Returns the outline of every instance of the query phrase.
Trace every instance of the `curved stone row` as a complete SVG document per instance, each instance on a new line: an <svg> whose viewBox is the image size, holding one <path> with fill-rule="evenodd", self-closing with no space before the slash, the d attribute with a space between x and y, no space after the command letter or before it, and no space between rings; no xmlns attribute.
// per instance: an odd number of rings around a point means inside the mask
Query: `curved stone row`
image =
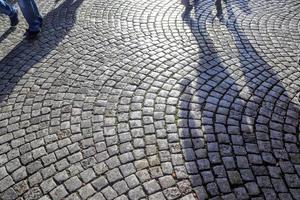
<svg viewBox="0 0 300 200"><path fill-rule="evenodd" d="M299 15L296 11L299 6L296 1L229 1L223 5L223 16L216 18L216 9L213 0L198 1L189 13L179 1L137 1L133 0L101 1L66 0L39 4L45 19L45 26L38 41L31 43L20 41L20 29L14 39L1 41L7 46L14 42L14 49L3 50L0 55L6 55L0 62L1 75L0 88L1 93L0 142L0 191L2 199L198 199L298 199L300 186L299 135L299 107L298 96L299 91L297 53Z"/></svg>
<svg viewBox="0 0 300 200"><path fill-rule="evenodd" d="M204 139L206 135L206 143L198 150L194 146L193 150L198 153L189 156L189 164L195 174L200 173L196 170L197 163L202 177L202 182L199 187L199 192L205 199L205 189L210 198L223 195L223 199L245 199L257 197L268 198L298 198L298 186L291 184L291 180L299 182L298 161L299 153L297 146L299 127L299 107L295 98L299 85L295 83L297 79L292 73L297 73L296 66L296 57L291 50L281 49L286 51L295 60L290 60L291 70L284 66L286 60L272 59L276 63L269 65L260 54L260 40L249 41L245 32L250 28L247 22L252 15L258 15L262 14L261 10L251 10L251 14L245 17L246 27L243 23L243 12L233 11L234 5L229 2L226 6L228 16L224 16L221 25L214 24L209 20L215 20L204 4L197 6L199 14L198 20L205 17L208 22L206 27L202 22L197 31L208 44L203 47L199 44L202 49L210 45L211 59L215 62L210 63L209 68L201 70L201 63L195 71L201 71L193 79L187 80L191 83L196 80L194 93L187 85L184 94L192 93L189 105L185 105L183 112L193 113L195 109L193 99L201 98L199 108L202 116L198 122L198 127L202 126ZM186 156L190 155L192 151L187 144L187 152L183 151ZM268 52L272 49L276 50L270 41L266 46L270 45ZM284 64L277 68L273 66L279 62ZM192 127L196 124L197 120L192 120ZM190 130L190 138L195 137ZM229 34L224 35L227 27ZM282 59L291 59L283 55ZM258 38L263 38L258 31ZM225 31L221 28L224 23ZM226 42L230 49L226 49ZM279 71L272 71L272 67ZM213 31L211 25L215 25ZM254 20L251 25L255 26ZM221 36L217 37L219 31ZM273 13L268 13L271 17ZM222 55L223 51L227 54Z"/></svg>

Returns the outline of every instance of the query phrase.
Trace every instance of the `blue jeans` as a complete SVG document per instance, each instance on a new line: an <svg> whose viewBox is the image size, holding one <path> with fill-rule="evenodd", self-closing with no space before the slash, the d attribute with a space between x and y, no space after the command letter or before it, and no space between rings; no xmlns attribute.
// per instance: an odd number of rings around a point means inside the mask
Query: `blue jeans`
<svg viewBox="0 0 300 200"><path fill-rule="evenodd" d="M39 12L36 4L34 0L18 0L19 7L20 7L23 14L29 26L29 30L32 31L40 31L42 23L42 18Z"/></svg>
<svg viewBox="0 0 300 200"><path fill-rule="evenodd" d="M6 2L6 0L0 0L0 12L5 14L6 15L10 17L14 16L17 12L15 7Z"/></svg>
<svg viewBox="0 0 300 200"><path fill-rule="evenodd" d="M18 0L18 3L21 10L29 26L29 30L32 31L40 31L42 23L42 18L39 12L36 4L34 0ZM11 17L12 16L16 14L16 9L12 6L5 1L7 0L0 0L0 12L1 12Z"/></svg>

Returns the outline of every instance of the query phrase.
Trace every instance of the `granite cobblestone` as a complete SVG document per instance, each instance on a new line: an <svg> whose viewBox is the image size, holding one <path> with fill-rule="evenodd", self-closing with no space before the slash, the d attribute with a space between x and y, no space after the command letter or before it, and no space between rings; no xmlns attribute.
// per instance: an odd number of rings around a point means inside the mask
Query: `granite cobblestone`
<svg viewBox="0 0 300 200"><path fill-rule="evenodd" d="M36 0L44 21L43 29L36 41L29 42L22 39L22 32L27 26L21 15L20 24L14 29L9 29L9 18L1 15L0 82L0 199L30 200L35 199L114 199L118 200L133 199L275 199L300 199L300 158L299 143L300 124L299 37L300 8L297 0L239 0L194 0L117 0L113 1L97 0L74 0L46 1Z"/></svg>

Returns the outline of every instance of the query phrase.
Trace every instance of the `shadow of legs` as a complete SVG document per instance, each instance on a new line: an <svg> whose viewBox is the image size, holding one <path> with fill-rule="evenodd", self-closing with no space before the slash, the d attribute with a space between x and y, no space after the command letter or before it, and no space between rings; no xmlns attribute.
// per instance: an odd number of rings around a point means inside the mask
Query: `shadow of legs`
<svg viewBox="0 0 300 200"><path fill-rule="evenodd" d="M11 27L5 31L0 37L0 43L8 37L8 35L15 31L17 29L15 27Z"/></svg>

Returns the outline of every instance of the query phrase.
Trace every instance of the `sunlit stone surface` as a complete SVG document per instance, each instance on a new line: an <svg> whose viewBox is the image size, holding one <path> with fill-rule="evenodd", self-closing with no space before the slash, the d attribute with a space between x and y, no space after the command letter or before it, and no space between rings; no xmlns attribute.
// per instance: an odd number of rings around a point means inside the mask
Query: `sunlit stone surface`
<svg viewBox="0 0 300 200"><path fill-rule="evenodd" d="M300 199L299 111L300 73L300 4L298 0L231 0L223 1L197 0L192 8L176 0L73 0L47 1L37 0L38 5L44 18L44 27L37 41L29 43L21 38L26 25L20 12L21 21L16 30L9 30L9 19L1 15L0 78L0 199L71 199L118 199L148 199L152 200L175 199L239 199Z"/></svg>

